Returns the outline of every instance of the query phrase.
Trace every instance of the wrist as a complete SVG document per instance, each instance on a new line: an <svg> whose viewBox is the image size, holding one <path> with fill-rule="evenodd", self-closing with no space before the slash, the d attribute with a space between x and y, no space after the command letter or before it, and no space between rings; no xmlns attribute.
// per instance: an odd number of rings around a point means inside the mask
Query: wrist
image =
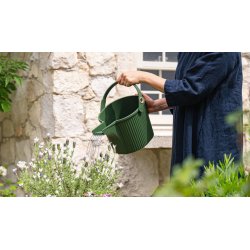
<svg viewBox="0 0 250 250"><path fill-rule="evenodd" d="M140 71L141 75L140 73L140 82L149 83L150 81L150 77L151 73L142 71Z"/></svg>

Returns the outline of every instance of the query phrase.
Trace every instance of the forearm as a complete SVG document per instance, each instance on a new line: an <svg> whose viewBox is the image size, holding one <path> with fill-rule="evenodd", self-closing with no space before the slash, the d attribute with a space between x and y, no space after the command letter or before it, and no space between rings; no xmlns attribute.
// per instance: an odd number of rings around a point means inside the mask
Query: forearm
<svg viewBox="0 0 250 250"><path fill-rule="evenodd" d="M162 92L164 92L164 87L166 79L163 78L151 73L147 72L141 72L141 78L140 80L144 83L145 83L149 85L153 88L158 90Z"/></svg>
<svg viewBox="0 0 250 250"><path fill-rule="evenodd" d="M167 102L165 98L160 98L162 99L158 99L154 101L153 109L154 111L152 112L156 112L164 110L169 108Z"/></svg>

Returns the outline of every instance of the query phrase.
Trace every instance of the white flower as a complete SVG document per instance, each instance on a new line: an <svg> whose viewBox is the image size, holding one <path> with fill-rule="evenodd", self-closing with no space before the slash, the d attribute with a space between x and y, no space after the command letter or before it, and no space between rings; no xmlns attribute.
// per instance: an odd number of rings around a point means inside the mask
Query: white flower
<svg viewBox="0 0 250 250"><path fill-rule="evenodd" d="M52 136L50 135L52 134L48 133L47 132L46 137L50 138Z"/></svg>
<svg viewBox="0 0 250 250"><path fill-rule="evenodd" d="M31 167L35 169L37 167L35 163L31 162L29 163L30 167Z"/></svg>
<svg viewBox="0 0 250 250"><path fill-rule="evenodd" d="M120 189L121 188L125 185L122 183L117 183L117 185Z"/></svg>
<svg viewBox="0 0 250 250"><path fill-rule="evenodd" d="M39 138L35 137L34 139L34 143L37 143L39 140Z"/></svg>
<svg viewBox="0 0 250 250"><path fill-rule="evenodd" d="M42 172L42 168L39 168L39 172Z"/></svg>
<svg viewBox="0 0 250 250"><path fill-rule="evenodd" d="M7 174L7 169L2 166L0 166L0 176L6 176Z"/></svg>
<svg viewBox="0 0 250 250"><path fill-rule="evenodd" d="M36 179L36 175L33 175L33 178Z"/></svg>
<svg viewBox="0 0 250 250"><path fill-rule="evenodd" d="M15 173L17 172L17 168L15 168L12 170L14 174Z"/></svg>
<svg viewBox="0 0 250 250"><path fill-rule="evenodd" d="M37 173L37 177L40 178L41 176L41 174L39 173Z"/></svg>
<svg viewBox="0 0 250 250"><path fill-rule="evenodd" d="M27 169L27 166L25 161L20 161L17 163L17 167L21 169L21 170L26 169Z"/></svg>
<svg viewBox="0 0 250 250"><path fill-rule="evenodd" d="M87 175L83 174L83 179L87 181L91 181L91 177L90 179Z"/></svg>
<svg viewBox="0 0 250 250"><path fill-rule="evenodd" d="M49 181L48 177L45 181L48 183Z"/></svg>
<svg viewBox="0 0 250 250"><path fill-rule="evenodd" d="M44 142L41 142L39 145L39 147L40 149L44 147Z"/></svg>
<svg viewBox="0 0 250 250"><path fill-rule="evenodd" d="M47 176L46 175L43 176L46 180Z"/></svg>
<svg viewBox="0 0 250 250"><path fill-rule="evenodd" d="M19 186L22 187L23 187L23 183L20 183Z"/></svg>

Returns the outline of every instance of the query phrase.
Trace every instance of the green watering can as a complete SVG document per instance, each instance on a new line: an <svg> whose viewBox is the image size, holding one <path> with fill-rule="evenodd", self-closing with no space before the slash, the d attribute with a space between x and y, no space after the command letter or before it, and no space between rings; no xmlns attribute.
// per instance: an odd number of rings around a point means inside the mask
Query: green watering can
<svg viewBox="0 0 250 250"><path fill-rule="evenodd" d="M138 95L132 96L127 96L117 100L113 102L106 106L106 99L108 95L112 88L116 86L117 82L115 82L107 89L102 99L100 112L98 118L101 124L95 128L92 132L95 135L106 135L111 143L116 146L116 152L119 154L126 154L134 152L143 148L147 145L154 135L151 123L149 118L145 101L143 96L139 88L135 85L133 85L137 91Z"/></svg>

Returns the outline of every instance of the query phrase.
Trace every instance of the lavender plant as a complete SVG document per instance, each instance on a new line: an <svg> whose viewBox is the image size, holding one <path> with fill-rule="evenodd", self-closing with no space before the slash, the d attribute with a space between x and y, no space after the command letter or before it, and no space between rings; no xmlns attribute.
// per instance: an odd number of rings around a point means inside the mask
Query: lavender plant
<svg viewBox="0 0 250 250"><path fill-rule="evenodd" d="M0 197L15 197L16 184L11 181L10 179L6 178L7 174L7 168L3 166L0 166Z"/></svg>
<svg viewBox="0 0 250 250"><path fill-rule="evenodd" d="M44 142L39 142L38 138L34 138L34 158L28 163L20 160L17 164L17 168L13 170L17 176L19 185L28 196L45 197L45 196L66 197L99 196L116 196L119 190L118 177L119 179L120 168L115 163L115 153L110 145L101 153L97 159L90 159L86 156L78 163L74 162L73 157L76 144L75 142L71 143L67 139L64 145L54 144L48 136Z"/></svg>

